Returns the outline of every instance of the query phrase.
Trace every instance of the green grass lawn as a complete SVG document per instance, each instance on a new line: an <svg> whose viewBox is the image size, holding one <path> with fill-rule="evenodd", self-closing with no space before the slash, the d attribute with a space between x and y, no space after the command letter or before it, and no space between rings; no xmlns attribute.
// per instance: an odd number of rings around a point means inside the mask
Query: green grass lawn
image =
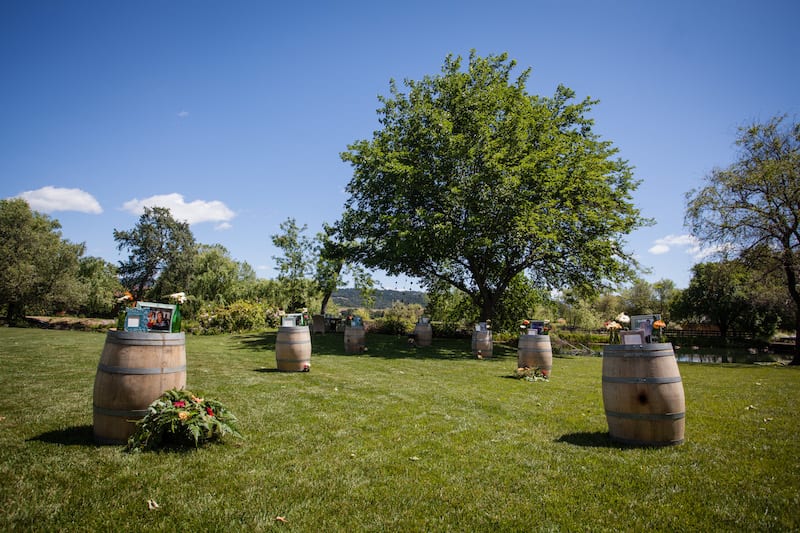
<svg viewBox="0 0 800 533"><path fill-rule="evenodd" d="M403 338L367 335L368 353L345 356L342 335L314 336L311 373L275 372L275 333L187 338L188 385L194 393L223 401L236 416L245 439L185 452L125 453L121 446L96 446L92 437L92 390L104 334L0 327L0 530L107 531L460 531L744 531L784 531L800 529L800 423L797 414L800 391L800 369L776 366L680 364L686 398L686 444L663 448L624 448L609 441L601 397L601 359L592 357L554 358L551 381L533 383L509 378L516 364L516 350L496 346L494 360L471 359L468 340L438 340L429 348L410 348ZM147 509L151 498L160 504L157 510Z"/></svg>

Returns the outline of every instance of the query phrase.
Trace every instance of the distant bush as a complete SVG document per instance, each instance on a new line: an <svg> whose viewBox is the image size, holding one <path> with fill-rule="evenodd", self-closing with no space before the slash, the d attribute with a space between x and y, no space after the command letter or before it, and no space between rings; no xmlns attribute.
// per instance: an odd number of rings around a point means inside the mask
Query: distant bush
<svg viewBox="0 0 800 533"><path fill-rule="evenodd" d="M384 312L382 317L378 318L372 322L369 328L371 332L399 335L404 335L412 332L419 318L423 313L423 307L417 304L407 304L396 302L391 307Z"/></svg>
<svg viewBox="0 0 800 533"><path fill-rule="evenodd" d="M262 304L243 300L239 300L228 305L220 306L199 314L197 321L199 329L198 333L205 334L235 333L240 332L260 330L274 323L274 327L278 325L277 313Z"/></svg>
<svg viewBox="0 0 800 533"><path fill-rule="evenodd" d="M471 334L468 327L464 323L450 322L432 322L432 332L434 337L443 338L461 338L470 337Z"/></svg>

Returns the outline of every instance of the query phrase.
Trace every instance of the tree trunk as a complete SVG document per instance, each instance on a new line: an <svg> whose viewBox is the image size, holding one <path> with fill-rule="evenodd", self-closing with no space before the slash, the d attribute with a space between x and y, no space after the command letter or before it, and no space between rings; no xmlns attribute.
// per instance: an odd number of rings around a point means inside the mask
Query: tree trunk
<svg viewBox="0 0 800 533"><path fill-rule="evenodd" d="M795 305L795 344L793 358L790 364L793 365L800 365L800 291L798 291L798 282L796 274L791 262L787 261L785 264L785 272L787 279L790 296Z"/></svg>
<svg viewBox="0 0 800 533"><path fill-rule="evenodd" d="M327 306L331 297L332 293L333 292L327 291L323 294L323 297L321 307L320 314L324 316L326 315Z"/></svg>
<svg viewBox="0 0 800 533"><path fill-rule="evenodd" d="M495 300L495 295L491 292L487 290L481 292L482 301L480 303L480 312L479 321L483 322L492 320L494 314Z"/></svg>
<svg viewBox="0 0 800 533"><path fill-rule="evenodd" d="M6 318L7 322L7 325L12 325L13 321L19 318L24 318L24 306L19 304L18 302L9 302L7 305L7 314Z"/></svg>
<svg viewBox="0 0 800 533"><path fill-rule="evenodd" d="M796 310L795 329L795 342L793 358L790 364L793 365L800 365L800 309Z"/></svg>

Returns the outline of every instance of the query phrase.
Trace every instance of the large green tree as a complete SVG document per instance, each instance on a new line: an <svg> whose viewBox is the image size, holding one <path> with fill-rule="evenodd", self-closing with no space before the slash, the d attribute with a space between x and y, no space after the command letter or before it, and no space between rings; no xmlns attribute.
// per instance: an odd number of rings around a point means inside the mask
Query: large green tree
<svg viewBox="0 0 800 533"><path fill-rule="evenodd" d="M135 227L128 231L114 230L114 238L120 251L128 249L128 260L120 261L119 272L123 285L128 288L137 300L148 298L162 298L170 293L186 291L189 284L197 248L195 240L187 222L181 222L174 219L167 208L146 206Z"/></svg>
<svg viewBox="0 0 800 533"><path fill-rule="evenodd" d="M99 257L84 257L80 259L78 275L84 297L79 312L85 316L96 317L113 316L115 309L117 305L115 301L123 289L118 276L117 269L115 265Z"/></svg>
<svg viewBox="0 0 800 533"><path fill-rule="evenodd" d="M78 277L80 257L84 254L84 245L72 243L62 238L58 221L38 212L32 211L26 201L21 199L0 200L0 270L0 306L5 306L6 318L9 322L21 318L29 311L46 313L78 307L82 300L81 284Z"/></svg>
<svg viewBox="0 0 800 533"><path fill-rule="evenodd" d="M193 265L191 280L187 290L191 298L203 301L225 304L244 298L247 294L250 286L256 279L255 272L248 263L234 260L226 248L220 244L208 245L200 244Z"/></svg>
<svg viewBox="0 0 800 533"><path fill-rule="evenodd" d="M747 270L741 263L733 261L725 261L717 263L712 262L696 264L692 268L693 275L688 286L673 303L671 311L674 318L716 325L719 329L722 337L726 338L730 330L739 322L750 307L746 288Z"/></svg>
<svg viewBox="0 0 800 533"><path fill-rule="evenodd" d="M696 264L692 269L693 276L688 287L679 293L672 303L671 309L676 318L702 323L709 323L718 326L723 337L728 337L731 330L745 331L759 337L771 337L782 322L788 311L786 303L785 291L776 286L774 275L765 278L762 273L752 269L741 259Z"/></svg>
<svg viewBox="0 0 800 533"><path fill-rule="evenodd" d="M740 253L756 268L777 264L783 272L787 290L794 305L796 340L793 364L800 364L800 124L787 122L785 116L777 116L765 123L757 123L741 128L736 143L740 150L738 159L728 167L714 169L706 178L705 186L687 193L688 206L686 218L696 236L703 240Z"/></svg>
<svg viewBox="0 0 800 533"><path fill-rule="evenodd" d="M290 217L280 224L280 233L272 235L272 243L282 251L283 255L272 257L275 259L278 271L278 279L283 286L286 294L288 310L294 311L302 307L307 307L311 298L314 285L309 278L313 273L313 243L309 237L304 234L308 225L298 226L296 219Z"/></svg>
<svg viewBox="0 0 800 533"><path fill-rule="evenodd" d="M630 200L636 185L629 164L615 157L618 150L599 138L588 115L596 100L575 101L575 92L561 85L551 98L527 94L528 69L512 80L515 64L505 54L483 58L472 52L465 70L460 57L447 56L441 74L405 82L406 94L392 80L389 97L380 97L380 127L371 140L355 141L341 157L354 168L340 228L346 241L357 242L356 257L364 265L419 278L430 284L440 279L470 295L480 310L480 319L491 319L506 288L523 271L539 287L572 287L591 291L623 279L636 263L623 248L622 237L644 222Z"/></svg>
<svg viewBox="0 0 800 533"><path fill-rule="evenodd" d="M313 250L317 258L314 279L322 298L320 309L322 315L326 314L328 304L333 293L349 280L353 282L355 288L359 290L363 306L369 309L374 304L376 291L375 282L370 273L358 264L350 260L352 254L350 245L339 240L335 227L324 224L322 232L318 233L313 246Z"/></svg>

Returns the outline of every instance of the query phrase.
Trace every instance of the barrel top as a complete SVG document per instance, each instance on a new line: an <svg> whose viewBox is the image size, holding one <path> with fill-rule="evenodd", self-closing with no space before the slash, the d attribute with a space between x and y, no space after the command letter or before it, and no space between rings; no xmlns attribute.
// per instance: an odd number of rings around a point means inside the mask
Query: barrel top
<svg viewBox="0 0 800 533"><path fill-rule="evenodd" d="M646 344L623 345L606 345L603 349L603 357L655 357L674 356L673 347L671 343L644 343Z"/></svg>
<svg viewBox="0 0 800 533"><path fill-rule="evenodd" d="M185 343L185 332L172 333L129 331L108 330L105 342L113 344L148 345L180 345Z"/></svg>
<svg viewBox="0 0 800 533"><path fill-rule="evenodd" d="M287 333L298 332L302 332L302 330L305 330L310 331L309 327L307 326L279 326L278 331L281 332Z"/></svg>

